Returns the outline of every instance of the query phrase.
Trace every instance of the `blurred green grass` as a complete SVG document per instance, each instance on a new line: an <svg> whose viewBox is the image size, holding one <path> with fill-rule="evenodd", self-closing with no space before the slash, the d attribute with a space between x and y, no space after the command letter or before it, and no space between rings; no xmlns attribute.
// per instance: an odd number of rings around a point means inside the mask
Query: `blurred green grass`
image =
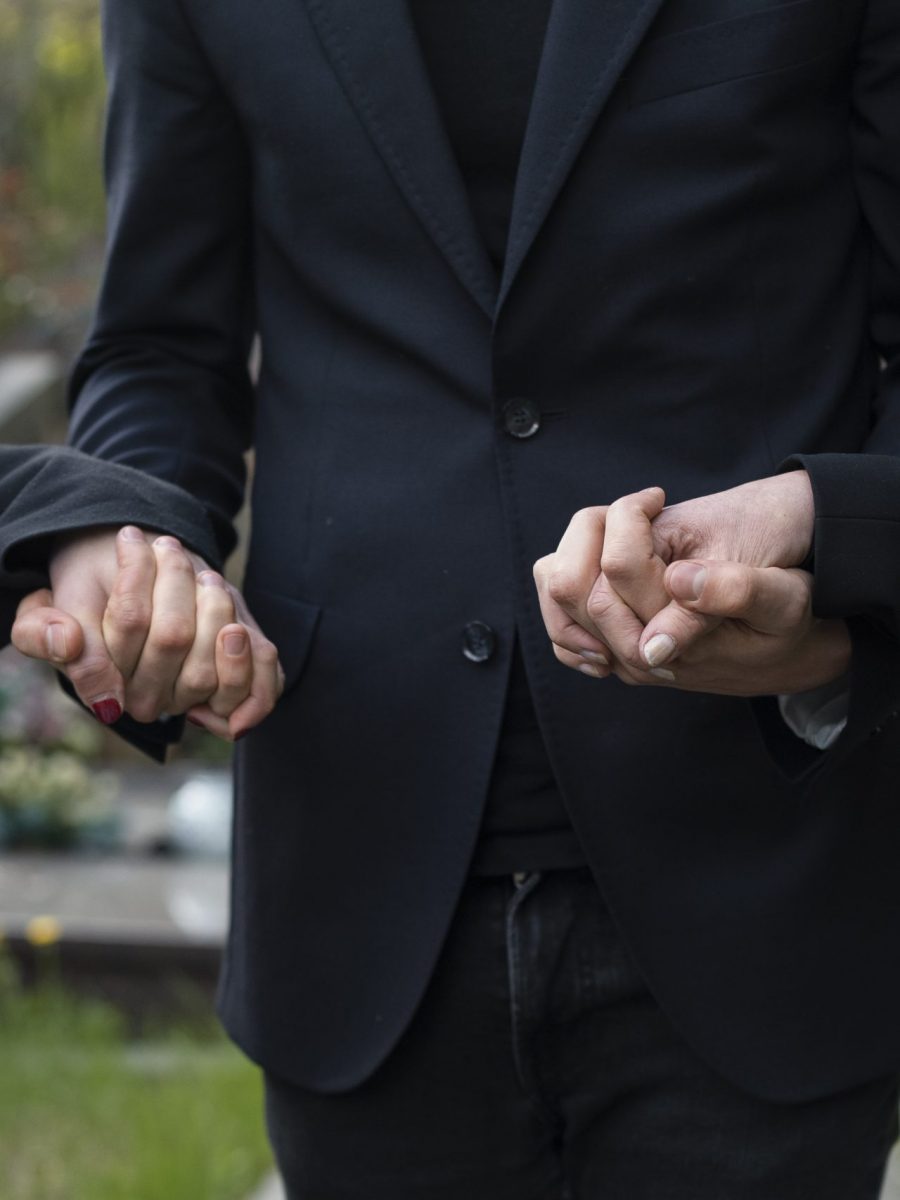
<svg viewBox="0 0 900 1200"><path fill-rule="evenodd" d="M193 1026L167 1030L137 1044L128 1040L122 1016L106 1003L74 998L49 979L34 990L22 989L10 960L0 960L0 1194L7 1200L243 1200L272 1165L263 1125L262 1087L259 1072L227 1042L210 1018Z"/></svg>

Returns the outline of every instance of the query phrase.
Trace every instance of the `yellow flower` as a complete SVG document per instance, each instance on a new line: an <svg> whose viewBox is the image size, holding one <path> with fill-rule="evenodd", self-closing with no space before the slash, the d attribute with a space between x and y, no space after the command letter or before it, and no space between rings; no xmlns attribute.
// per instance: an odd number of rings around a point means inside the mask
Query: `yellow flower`
<svg viewBox="0 0 900 1200"><path fill-rule="evenodd" d="M26 938L31 945L38 947L43 947L53 945L61 939L63 930L60 921L52 915L39 915L31 919L26 926L25 933Z"/></svg>

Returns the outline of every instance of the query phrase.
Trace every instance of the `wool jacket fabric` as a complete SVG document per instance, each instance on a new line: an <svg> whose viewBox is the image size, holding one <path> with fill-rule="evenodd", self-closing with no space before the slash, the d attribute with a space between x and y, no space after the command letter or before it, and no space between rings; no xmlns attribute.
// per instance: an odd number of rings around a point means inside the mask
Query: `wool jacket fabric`
<svg viewBox="0 0 900 1200"><path fill-rule="evenodd" d="M279 647L289 684L275 712L238 747L232 922L218 1005L229 1031L253 1057L280 1076L322 1092L348 1089L377 1069L408 1024L432 971L472 856L502 716L511 646L517 633L554 774L604 896L644 977L673 1023L719 1072L762 1097L803 1101L900 1067L900 802L900 542L900 7L886 0L555 0L515 185L508 249L499 278L478 236L403 0L368 5L332 0L108 0L110 254L95 326L72 381L73 441L80 449L180 486L201 504L224 556L244 484L244 450L256 446L252 538L245 590L257 619ZM809 469L816 497L816 610L848 619L854 641L848 726L827 753L806 746L782 725L774 697L738 698L594 682L555 663L538 613L530 566L556 545L574 510L659 482L674 502L800 465ZM255 333L263 346L258 384L246 367ZM124 493L118 519L137 519Z"/></svg>

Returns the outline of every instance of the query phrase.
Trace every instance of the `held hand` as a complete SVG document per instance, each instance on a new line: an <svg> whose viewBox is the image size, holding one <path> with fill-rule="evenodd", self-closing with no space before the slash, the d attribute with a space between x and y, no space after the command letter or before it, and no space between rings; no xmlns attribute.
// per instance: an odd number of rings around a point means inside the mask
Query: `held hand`
<svg viewBox="0 0 900 1200"><path fill-rule="evenodd" d="M535 575L543 616L557 656L563 663L599 678L614 673L629 683L662 683L686 688L746 695L805 690L839 677L849 660L849 641L844 623L812 620L809 577L775 567L806 556L812 527L811 497L806 473L798 472L665 509L661 489L650 488L603 508L585 509L575 515L556 552L535 564ZM696 547L712 547L725 555L745 555L757 562L717 562L709 551L701 556ZM701 562L676 562L690 551Z"/></svg>
<svg viewBox="0 0 900 1200"><path fill-rule="evenodd" d="M798 567L809 554L813 534L814 508L810 479L805 471L795 471L749 483L724 492L691 500L663 509L653 522L652 537L655 555L668 564L683 559L707 559L739 563L755 567ZM680 597L656 614L649 615L641 641L642 654L654 666L669 664L682 655L713 627L696 608L679 603Z"/></svg>
<svg viewBox="0 0 900 1200"><path fill-rule="evenodd" d="M117 720L123 709L142 722L181 712L213 733L232 741L268 715L284 683L275 648L262 634L239 593L172 537L158 537L128 526L117 535L108 530L75 536L62 543L51 562L52 602L79 626L85 648L64 668L79 696L106 724ZM47 593L26 597L13 630L13 642L24 654L61 664L48 653L47 630L53 622L46 608Z"/></svg>
<svg viewBox="0 0 900 1200"><path fill-rule="evenodd" d="M795 566L806 557L812 536L813 512L811 489L806 473L799 470L663 509L663 490L654 487L620 499L607 508L585 509L575 515L556 552L535 564L535 576L545 622L561 661L602 676L605 665L590 653L639 669L655 669L671 662L714 628L719 618L670 602L662 580L668 563L688 557L740 562L753 566Z"/></svg>
<svg viewBox="0 0 900 1200"><path fill-rule="evenodd" d="M669 605L671 598L665 587L666 562L656 550L651 522L663 511L664 495L660 488L651 488L620 499L608 507L582 510L575 514L556 552L535 563L534 574L544 621L560 662L601 678L620 666L641 673L659 666L671 656L672 644L664 634L651 644L644 625ZM681 632L686 641L707 633L717 625L718 619L696 611L681 612Z"/></svg>
<svg viewBox="0 0 900 1200"><path fill-rule="evenodd" d="M544 621L559 661L601 679L612 672L614 662L638 669L647 667L639 652L644 622L666 605L669 599L663 581L666 564L655 552L650 523L660 512L665 499L660 488L652 488L617 501L612 506L583 509L574 515L555 553L537 561L533 571Z"/></svg>
<svg viewBox="0 0 900 1200"><path fill-rule="evenodd" d="M690 616L703 616L718 622L707 635L699 639L667 666L648 671L617 665L614 673L627 684L649 683L692 691L741 696L769 695L805 691L831 682L848 671L851 649L846 623L839 620L819 620L812 615L812 577L802 570L771 567L751 567L735 562L682 561L669 566L665 574L666 588Z"/></svg>

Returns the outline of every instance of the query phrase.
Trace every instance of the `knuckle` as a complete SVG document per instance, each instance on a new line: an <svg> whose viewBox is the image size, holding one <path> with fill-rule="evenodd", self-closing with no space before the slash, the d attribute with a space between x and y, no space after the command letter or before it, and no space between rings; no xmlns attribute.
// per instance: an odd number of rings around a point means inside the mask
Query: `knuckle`
<svg viewBox="0 0 900 1200"><path fill-rule="evenodd" d="M597 589L589 598L586 605L586 612L593 624L599 627L606 623L615 607L616 601L605 589Z"/></svg>
<svg viewBox="0 0 900 1200"><path fill-rule="evenodd" d="M266 667L273 667L279 662L279 657L278 650L274 643L267 638L262 637L254 644L253 653L254 657L259 664Z"/></svg>
<svg viewBox="0 0 900 1200"><path fill-rule="evenodd" d="M218 684L218 677L214 668L200 664L183 669L179 680L180 690L190 695L207 697L216 691Z"/></svg>
<svg viewBox="0 0 900 1200"><path fill-rule="evenodd" d="M542 557L535 561L532 570L534 580L539 583L551 572L553 555L548 555Z"/></svg>
<svg viewBox="0 0 900 1200"><path fill-rule="evenodd" d="M600 506L586 506L576 511L571 520L570 525L586 526L588 527L596 525L601 519L605 510Z"/></svg>
<svg viewBox="0 0 900 1200"><path fill-rule="evenodd" d="M193 645L195 630L193 622L185 617L170 616L158 622L151 630L151 637L154 647L162 653L173 653L186 652Z"/></svg>
<svg viewBox="0 0 900 1200"><path fill-rule="evenodd" d="M68 677L78 693L87 695L105 689L109 681L110 663L108 659L95 655L84 656L75 663L66 668Z"/></svg>
<svg viewBox="0 0 900 1200"><path fill-rule="evenodd" d="M614 583L625 581L633 576L635 568L633 560L628 553L616 547L606 547L601 558L601 569L604 575Z"/></svg>
<svg viewBox="0 0 900 1200"><path fill-rule="evenodd" d="M735 572L730 577L720 593L722 612L728 616L738 616L750 609L754 596L754 590L752 577L749 572Z"/></svg>
<svg viewBox="0 0 900 1200"><path fill-rule="evenodd" d="M223 619L223 623L228 623L232 620L235 609L234 599L231 593L226 587L208 586L198 586L197 591L197 605L206 612L218 618Z"/></svg>
<svg viewBox="0 0 900 1200"><path fill-rule="evenodd" d="M582 589L581 581L577 574L569 569L555 568L547 579L547 590L552 600L565 609L577 605Z"/></svg>
<svg viewBox="0 0 900 1200"><path fill-rule="evenodd" d="M132 593L126 593L120 594L114 593L110 596L107 608L107 618L121 631L127 633L145 632L149 628L151 619L151 608L149 603L143 598Z"/></svg>
<svg viewBox="0 0 900 1200"><path fill-rule="evenodd" d="M794 631L803 627L807 619L808 607L804 599L796 595L790 595L783 602L781 626L788 631Z"/></svg>
<svg viewBox="0 0 900 1200"><path fill-rule="evenodd" d="M176 572L180 574L188 574L193 578L195 572L187 553L175 539L158 541L153 545L160 558L161 564L167 572Z"/></svg>

